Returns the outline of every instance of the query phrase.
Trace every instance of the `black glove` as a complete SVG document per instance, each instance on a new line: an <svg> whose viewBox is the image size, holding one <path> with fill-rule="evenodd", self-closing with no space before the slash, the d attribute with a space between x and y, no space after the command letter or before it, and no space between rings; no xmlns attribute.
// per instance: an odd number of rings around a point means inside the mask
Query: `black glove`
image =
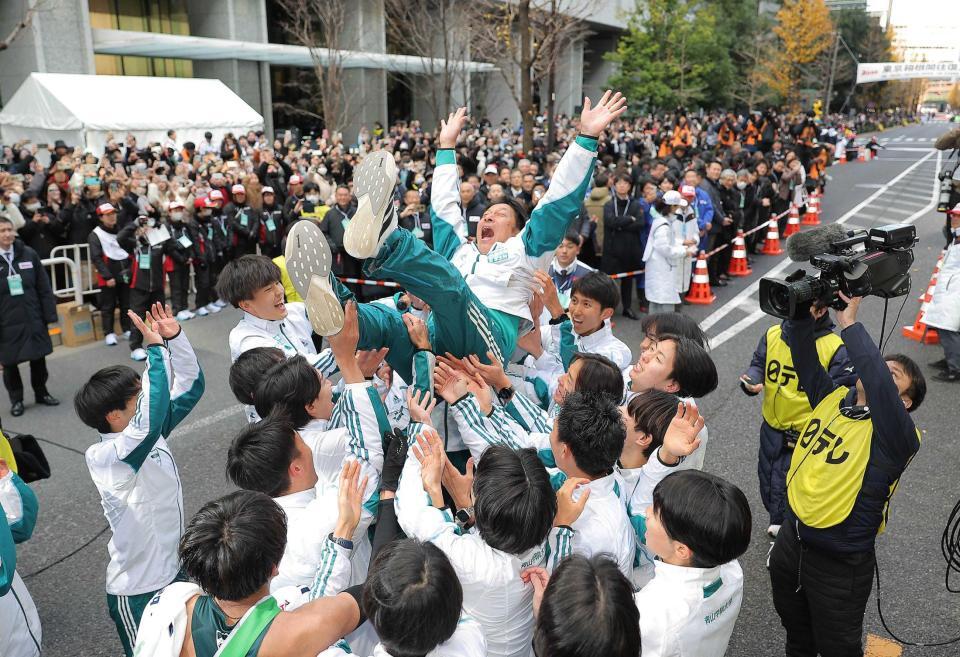
<svg viewBox="0 0 960 657"><path fill-rule="evenodd" d="M408 447L406 436L400 429L396 428L391 432L384 432L384 442L388 444L385 449L384 463L381 474L381 490L396 492L401 474L406 458Z"/></svg>

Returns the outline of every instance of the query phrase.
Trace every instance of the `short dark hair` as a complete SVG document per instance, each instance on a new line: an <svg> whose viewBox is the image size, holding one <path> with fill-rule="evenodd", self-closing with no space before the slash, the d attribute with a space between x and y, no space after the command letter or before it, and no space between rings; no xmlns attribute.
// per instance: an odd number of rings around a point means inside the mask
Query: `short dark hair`
<svg viewBox="0 0 960 657"><path fill-rule="evenodd" d="M551 485L548 473L534 450L529 448L515 450L505 446L495 445L485 451L476 466L474 489L476 527L481 537L490 547L511 554L521 554L541 544L550 532L557 507L556 496Z"/></svg>
<svg viewBox="0 0 960 657"><path fill-rule="evenodd" d="M626 430L618 403L620 399L601 392L573 391L566 396L557 417L556 426L558 440L569 446L577 467L591 477L601 477L610 473L622 453L626 436Z"/></svg>
<svg viewBox="0 0 960 657"><path fill-rule="evenodd" d="M573 229L566 231L562 241L568 241L574 244L579 248L581 245L581 236L579 232Z"/></svg>
<svg viewBox="0 0 960 657"><path fill-rule="evenodd" d="M273 283L279 283L281 279L281 270L268 256L247 254L235 259L228 261L219 275L216 286L216 291L219 297L228 301L235 307L239 307L240 301L251 300L257 291Z"/></svg>
<svg viewBox="0 0 960 657"><path fill-rule="evenodd" d="M257 347L241 353L230 367L228 380L230 388L236 399L242 404L253 404L255 399L255 391L265 373L274 365L286 359L285 353L281 349L274 347Z"/></svg>
<svg viewBox="0 0 960 657"><path fill-rule="evenodd" d="M683 470L665 477L654 489L652 510L658 517L667 535L673 540L684 544L693 551L692 566L699 568L712 568L736 559L746 551L750 541L752 518L749 504L744 494L738 487L715 475L695 470Z"/></svg>
<svg viewBox="0 0 960 657"><path fill-rule="evenodd" d="M506 205L511 208L514 214L515 224L517 231L522 230L525 225L528 218L526 210L523 205L509 194L505 194L502 198L490 204L488 209L498 205Z"/></svg>
<svg viewBox="0 0 960 657"><path fill-rule="evenodd" d="M644 334L651 333L658 336L661 334L682 336L693 340L706 350L709 346L709 340L697 321L685 314L677 312L647 314L641 321L641 328Z"/></svg>
<svg viewBox="0 0 960 657"><path fill-rule="evenodd" d="M533 644L535 654L548 657L635 657L640 654L641 641L638 610L633 598L632 586L614 561L600 554L589 558L579 554L573 554L563 559L551 577L541 604L534 631Z"/></svg>
<svg viewBox="0 0 960 657"><path fill-rule="evenodd" d="M896 353L885 355L883 360L897 362L902 368L911 381L905 393L911 401L911 405L907 410L911 413L917 409L922 403L925 398L927 387L924 374L915 361L903 354Z"/></svg>
<svg viewBox="0 0 960 657"><path fill-rule="evenodd" d="M317 370L303 356L299 354L275 364L265 371L253 395L254 404L259 415L265 417L276 409L289 417L295 428L303 428L311 419L305 408L319 396L322 386Z"/></svg>
<svg viewBox="0 0 960 657"><path fill-rule="evenodd" d="M244 427L232 442L228 450L225 469L228 477L233 483L242 489L261 492L272 497L281 496L290 487L289 465L297 455L296 428L287 416L279 412L270 414L260 421Z"/></svg>
<svg viewBox="0 0 960 657"><path fill-rule="evenodd" d="M287 524L285 512L271 499L262 493L250 491L236 491L225 496L207 503L190 520L180 541L179 552L182 570L207 594L227 601L237 601L251 596L269 582L274 569L280 562L286 546Z"/></svg>
<svg viewBox="0 0 960 657"><path fill-rule="evenodd" d="M626 182L630 184L632 189L633 184L633 180L629 173L622 171L615 175L614 179L615 183L622 182Z"/></svg>
<svg viewBox="0 0 960 657"><path fill-rule="evenodd" d="M616 400L622 399L624 392L624 381L622 372L616 364L610 359L598 354L577 352L572 355L571 364L582 361L574 390L584 392L601 392L609 395Z"/></svg>
<svg viewBox="0 0 960 657"><path fill-rule="evenodd" d="M658 336L658 341L673 341L676 346L675 351L674 366L670 376L678 385L677 395L685 397L701 398L718 388L718 374L715 363L707 351L694 340L686 337L669 334L662 334Z"/></svg>
<svg viewBox="0 0 960 657"><path fill-rule="evenodd" d="M665 434L677 412L679 399L676 395L655 389L651 389L644 393L634 396L627 405L627 410L633 421L635 430L651 435L651 443L644 451L644 455L648 457L663 444Z"/></svg>
<svg viewBox="0 0 960 657"><path fill-rule="evenodd" d="M620 293L617 285L609 275L599 271L592 271L574 281L571 288L571 294L577 294L597 302L601 305L601 309L616 308L620 301Z"/></svg>
<svg viewBox="0 0 960 657"><path fill-rule="evenodd" d="M362 608L389 654L400 657L425 655L450 638L456 630L461 613L463 593L457 573L444 553L432 543L409 539L395 541L382 548L371 565L362 594Z"/></svg>
<svg viewBox="0 0 960 657"><path fill-rule="evenodd" d="M12 226L14 225L12 219L6 215L0 215L0 224L8 224Z"/></svg>
<svg viewBox="0 0 960 657"><path fill-rule="evenodd" d="M595 176L594 183L594 187L605 187L608 185L610 177L608 173L603 170L599 170Z"/></svg>
<svg viewBox="0 0 960 657"><path fill-rule="evenodd" d="M141 387L141 377L131 368L124 365L114 365L100 369L81 387L74 397L74 408L82 422L102 433L109 433L111 429L106 417L111 411L124 409L131 398L139 394Z"/></svg>

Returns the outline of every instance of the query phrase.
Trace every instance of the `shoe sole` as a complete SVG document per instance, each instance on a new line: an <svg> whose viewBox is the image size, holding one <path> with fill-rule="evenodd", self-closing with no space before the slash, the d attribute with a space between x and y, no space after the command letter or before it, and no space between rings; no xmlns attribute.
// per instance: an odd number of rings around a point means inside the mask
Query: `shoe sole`
<svg viewBox="0 0 960 657"><path fill-rule="evenodd" d="M393 193L397 180L397 168L392 156L382 151L377 151L366 156L354 172L354 192L358 200L358 209L346 228L344 236L344 249L352 256L359 259L367 259L376 255L385 235L392 231L396 224L396 216L391 204Z"/></svg>
<svg viewBox="0 0 960 657"><path fill-rule="evenodd" d="M285 257L287 273L296 291L302 298L306 299L313 275L327 280L332 264L332 255L326 239L319 227L310 221L299 221L293 225L287 237L285 252Z"/></svg>
<svg viewBox="0 0 960 657"><path fill-rule="evenodd" d="M310 321L313 331L317 334L324 337L337 334L342 330L344 323L344 313L339 301L330 284L329 278L312 275L307 292L304 296L307 315Z"/></svg>

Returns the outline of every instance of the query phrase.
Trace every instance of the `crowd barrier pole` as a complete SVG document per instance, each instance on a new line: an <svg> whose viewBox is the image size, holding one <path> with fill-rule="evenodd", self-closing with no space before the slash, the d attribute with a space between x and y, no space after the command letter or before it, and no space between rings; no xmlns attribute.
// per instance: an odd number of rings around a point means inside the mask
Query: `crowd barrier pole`
<svg viewBox="0 0 960 657"><path fill-rule="evenodd" d="M79 279L79 275L77 263L73 259L61 256L42 259L41 263L45 268L49 269L52 291L55 296L73 296L75 302L79 305L83 303L83 290L75 284ZM70 269L73 285L61 287L58 284L55 265L64 265Z"/></svg>

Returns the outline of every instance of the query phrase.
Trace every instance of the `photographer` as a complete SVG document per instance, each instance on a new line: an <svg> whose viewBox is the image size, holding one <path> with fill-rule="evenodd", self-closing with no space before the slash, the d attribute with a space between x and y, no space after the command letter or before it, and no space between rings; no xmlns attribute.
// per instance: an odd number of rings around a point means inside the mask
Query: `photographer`
<svg viewBox="0 0 960 657"><path fill-rule="evenodd" d="M853 389L836 384L820 363L814 338L815 322L811 316L785 322L793 362L812 411L799 436L786 481L788 505L786 519L768 559L775 607L787 632L786 654L800 656L862 656L863 613L872 588L875 559L875 538L885 527L888 505L901 475L920 446L920 435L909 414L921 405L927 388L919 367L904 355L883 356L856 318L861 298L839 295L848 307L835 313L849 357L860 377Z"/></svg>
<svg viewBox="0 0 960 657"><path fill-rule="evenodd" d="M945 382L960 382L960 296L956 292L956 282L960 280L960 203L948 212L949 228L949 241L942 263L933 296L924 319L927 325L937 329L941 346L944 352L944 358L931 364L932 367L942 370L932 378ZM951 283L954 283L954 289L950 291Z"/></svg>

